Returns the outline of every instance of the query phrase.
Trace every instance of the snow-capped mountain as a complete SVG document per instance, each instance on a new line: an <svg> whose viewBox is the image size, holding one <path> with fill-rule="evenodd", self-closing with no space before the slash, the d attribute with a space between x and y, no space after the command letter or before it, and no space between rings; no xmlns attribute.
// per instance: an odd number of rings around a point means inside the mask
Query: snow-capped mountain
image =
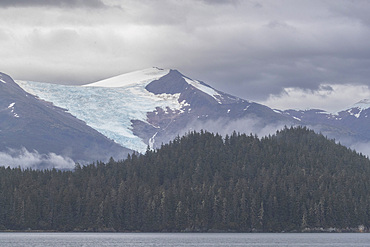
<svg viewBox="0 0 370 247"><path fill-rule="evenodd" d="M122 146L136 151L143 152L147 149L148 145L153 148L157 147L190 130L199 129L208 129L220 132L225 129L235 127L237 123L246 132L253 132L257 129L262 129L271 124L280 125L291 123L291 118L276 112L265 106L232 96L219 91L202 82L186 77L176 70L153 68L129 73L82 86L68 86L44 83L24 81L18 81L19 85L28 92L36 95L43 100L51 102L57 106L67 109L69 113L84 121L90 126Z"/></svg>
<svg viewBox="0 0 370 247"><path fill-rule="evenodd" d="M331 138L333 138L350 147L358 148L358 144L366 144L370 142L370 100L365 99L345 109L335 112L330 113L322 110L314 109L302 111L292 110L280 111L285 115L290 116L300 121L302 125L307 125L317 131L319 131ZM362 150L357 150L368 154L370 153L368 150L362 148Z"/></svg>
<svg viewBox="0 0 370 247"><path fill-rule="evenodd" d="M156 67L117 76L82 86L72 86L26 81L17 82L25 91L66 110L71 114L102 134L123 147L144 153L147 147L156 148L191 130L198 130L203 129L224 134L233 132L256 133L262 135L273 133L284 126L297 125L305 125L350 147L358 147L354 143L368 143L370 139L370 124L368 116L370 112L370 100L364 100L346 109L334 113L330 113L317 109L301 111L293 110L274 110L269 107L226 94L200 81L192 79L182 74L178 70L154 68ZM8 101L9 110L13 107Z"/></svg>
<svg viewBox="0 0 370 247"><path fill-rule="evenodd" d="M26 92L18 85L6 74L0 73L0 157L1 155L0 165L12 165L7 163L7 158L12 157L16 159L20 159L19 155L28 155L33 152L37 152L38 156L54 154L56 158L70 160L91 162L98 159L101 160L109 159L109 155L114 156L122 154L121 158L126 156L129 150L123 148L67 112L63 109L55 106L48 102L38 99L34 96ZM36 157L32 155L28 158L32 159Z"/></svg>
<svg viewBox="0 0 370 247"><path fill-rule="evenodd" d="M352 106L347 109L345 109L336 113L334 113L334 115L338 116L338 119L341 119L349 117L354 119L353 117L357 118L358 119L368 118L369 115L370 117L370 99L365 99L358 102Z"/></svg>

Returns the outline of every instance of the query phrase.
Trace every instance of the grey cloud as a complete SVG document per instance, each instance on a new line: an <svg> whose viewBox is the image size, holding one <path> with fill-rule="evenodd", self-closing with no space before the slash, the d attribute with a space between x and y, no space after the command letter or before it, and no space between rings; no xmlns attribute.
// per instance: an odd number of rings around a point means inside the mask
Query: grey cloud
<svg viewBox="0 0 370 247"><path fill-rule="evenodd" d="M368 26L370 25L370 18L369 14L370 2L366 0L359 0L355 1L351 0L346 0L348 1L341 1L339 5L335 2L329 3L329 9L334 15L341 16L345 16L350 20L355 21Z"/></svg>
<svg viewBox="0 0 370 247"><path fill-rule="evenodd" d="M293 31L297 30L296 29L290 25L285 22L281 21L274 20L269 22L266 25L266 27L273 29L277 29L281 28L285 29L289 29Z"/></svg>
<svg viewBox="0 0 370 247"><path fill-rule="evenodd" d="M334 91L333 87L329 85L322 85L321 84L320 89L326 91L330 91L330 92Z"/></svg>
<svg viewBox="0 0 370 247"><path fill-rule="evenodd" d="M6 36L8 40L1 40L3 49L0 56L8 58L0 63L0 67L17 79L22 79L81 84L97 80L138 69L154 66L178 69L187 76L204 81L218 89L249 100L259 101L265 99L271 94L278 94L288 87L297 87L310 90L316 90L324 83L346 84L350 83L370 85L370 47L367 42L370 38L369 18L370 5L369 1L323 1L319 0L301 1L290 0L278 1L214 1L208 0L178 1L171 0L155 1L128 1L120 2L122 9L112 8L102 11L64 11L60 19L53 19L58 13L50 13L51 24L47 24L44 19L38 19L37 13L25 13L21 23L9 29L7 23L3 24L4 31L0 32L0 36ZM60 1L68 6L85 6L95 2L95 6L101 6L101 1ZM10 6L13 2L25 7L29 1L8 1L1 1L0 6ZM40 33L29 31L41 21ZM43 1L33 1L33 6L41 6ZM17 26L27 26L18 32ZM24 36L20 35L25 29L28 33ZM22 16L17 11L13 16Z"/></svg>
<svg viewBox="0 0 370 247"><path fill-rule="evenodd" d="M262 8L263 6L262 2L255 0L199 0L197 1L203 2L209 5L232 5L237 6L241 4L248 4L253 7L256 8Z"/></svg>
<svg viewBox="0 0 370 247"><path fill-rule="evenodd" d="M368 83L366 77L352 74L347 66L348 61L345 60L336 66L339 70L335 68L327 67L326 63L331 64L331 58L318 61L314 57L310 61L297 57L290 59L289 58L283 59L256 59L246 60L240 63L225 63L223 68L219 67L213 67L196 71L196 76L204 76L201 79L209 83L212 82L213 86L219 89L246 99L258 101L266 99L269 94L278 94L286 87L297 87L314 90L318 89L321 84L325 82L338 83L346 83L355 81L359 84L364 84ZM359 70L366 68L364 64L358 62ZM323 66L325 69L320 70Z"/></svg>
<svg viewBox="0 0 370 247"><path fill-rule="evenodd" d="M226 51L221 52L214 50L214 58L210 60L214 66L198 73L203 75L203 80L216 83L213 85L234 94L253 100L260 100L271 94L277 94L285 87L298 87L310 89L317 89L321 83L350 83L370 85L369 79L370 51L366 41L370 36L366 29L360 31L363 38L356 37L356 33L349 33L345 30L331 31L328 35L324 29L322 33L312 34L316 36L314 41L308 31L310 30L301 30L295 31L292 27L288 27L278 22L270 22L269 28L276 29L288 29L287 32L270 33L264 34L265 38L257 37L261 44L247 44L246 49L237 50L236 45L230 47L224 46ZM233 60L225 57L225 53L233 53ZM247 33L245 37L251 36L252 41L254 36Z"/></svg>
<svg viewBox="0 0 370 247"><path fill-rule="evenodd" d="M240 0L199 0L208 4L236 4L240 2Z"/></svg>
<svg viewBox="0 0 370 247"><path fill-rule="evenodd" d="M104 3L100 0L59 0L55 1L45 0L4 0L0 1L0 7L54 7L92 7L90 8L105 7Z"/></svg>

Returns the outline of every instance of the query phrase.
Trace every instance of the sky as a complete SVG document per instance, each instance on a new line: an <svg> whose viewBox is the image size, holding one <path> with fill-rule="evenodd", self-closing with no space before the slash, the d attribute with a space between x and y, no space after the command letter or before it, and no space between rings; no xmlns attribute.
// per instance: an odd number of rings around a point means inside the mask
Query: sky
<svg viewBox="0 0 370 247"><path fill-rule="evenodd" d="M341 110L365 98L370 98L370 14L370 1L364 0L189 0L62 0L55 1L40 0L0 0L0 70L16 79L66 84L86 84L121 74L154 66L176 69L190 78L201 80L219 90L278 109L300 109L317 108L329 111Z"/></svg>

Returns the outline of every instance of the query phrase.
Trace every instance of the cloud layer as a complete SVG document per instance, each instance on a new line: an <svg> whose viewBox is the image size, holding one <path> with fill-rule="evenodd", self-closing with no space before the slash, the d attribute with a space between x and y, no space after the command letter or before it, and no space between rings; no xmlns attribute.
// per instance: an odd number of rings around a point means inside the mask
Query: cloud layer
<svg viewBox="0 0 370 247"><path fill-rule="evenodd" d="M217 133L223 136L230 135L235 131L237 133L243 133L256 135L260 137L264 137L270 135L276 134L276 131L283 129L286 123L281 123L267 124L269 125L262 124L263 121L257 117L247 117L240 119L231 121L225 118L221 118L216 120L202 121L194 121L190 123L181 131L178 132L180 136L187 134L190 131L196 131L207 130L208 132Z"/></svg>
<svg viewBox="0 0 370 247"><path fill-rule="evenodd" d="M81 0L46 1L42 0L14 1L0 2L0 58L0 70L11 75L15 78L69 84L81 84L95 81L115 75L152 66L178 69L190 77L202 80L223 91L254 101L265 101L272 95L278 96L289 88L304 90L320 91L323 86L328 84L366 86L370 85L370 47L368 43L370 36L370 2L365 0L353 1L347 0L325 1L317 0L235 1L225 1L191 0L187 1L169 0L160 1L108 0L85 1ZM361 100L355 92L352 96L355 102Z"/></svg>
<svg viewBox="0 0 370 247"><path fill-rule="evenodd" d="M54 7L95 7L93 8L105 6L100 0L60 0L56 1L44 0L2 0L0 3L0 7Z"/></svg>
<svg viewBox="0 0 370 247"><path fill-rule="evenodd" d="M260 103L262 103L273 108L282 110L291 109L301 110L310 109L322 109L332 113L347 109L355 103L357 103L356 99L370 99L370 90L368 86L362 85L338 84L321 84L318 89L313 90L295 87L285 88L283 90L279 95L270 95L268 99Z"/></svg>
<svg viewBox="0 0 370 247"><path fill-rule="evenodd" d="M10 149L6 152L0 152L0 166L15 168L19 167L24 169L28 168L39 169L50 169L54 168L59 169L73 169L75 166L75 162L69 158L58 155L54 153L44 154L40 154L36 151L30 152L24 148L19 150Z"/></svg>

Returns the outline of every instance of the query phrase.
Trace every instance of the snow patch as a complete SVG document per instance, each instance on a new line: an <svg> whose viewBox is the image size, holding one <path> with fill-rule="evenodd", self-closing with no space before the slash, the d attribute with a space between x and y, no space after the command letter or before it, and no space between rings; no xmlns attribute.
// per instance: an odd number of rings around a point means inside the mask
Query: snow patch
<svg viewBox="0 0 370 247"><path fill-rule="evenodd" d="M148 144L149 142L149 148L153 150L154 148L155 138L158 133L157 131L151 138L150 137Z"/></svg>
<svg viewBox="0 0 370 247"><path fill-rule="evenodd" d="M4 83L5 84L6 84L6 80L5 82L4 80L0 78L0 82Z"/></svg>
<svg viewBox="0 0 370 247"><path fill-rule="evenodd" d="M179 113L181 114L185 112L184 108L191 105L185 101L187 100L182 100L184 101L180 102L181 107ZM188 113L190 110L192 109L188 110Z"/></svg>
<svg viewBox="0 0 370 247"><path fill-rule="evenodd" d="M11 113L13 113L13 115L15 118L19 118L19 115L18 114L13 111L15 111L14 106L15 106L15 102L11 103L8 107L8 109L11 109Z"/></svg>
<svg viewBox="0 0 370 247"><path fill-rule="evenodd" d="M357 118L359 118L361 114L364 109L358 108L360 107L357 107L349 109L347 111L348 114Z"/></svg>
<svg viewBox="0 0 370 247"><path fill-rule="evenodd" d="M325 111L323 111L319 110L321 111L316 111L315 114L324 114L329 115L331 114Z"/></svg>
<svg viewBox="0 0 370 247"><path fill-rule="evenodd" d="M353 115L357 118L359 118L363 110L362 109L356 114Z"/></svg>

